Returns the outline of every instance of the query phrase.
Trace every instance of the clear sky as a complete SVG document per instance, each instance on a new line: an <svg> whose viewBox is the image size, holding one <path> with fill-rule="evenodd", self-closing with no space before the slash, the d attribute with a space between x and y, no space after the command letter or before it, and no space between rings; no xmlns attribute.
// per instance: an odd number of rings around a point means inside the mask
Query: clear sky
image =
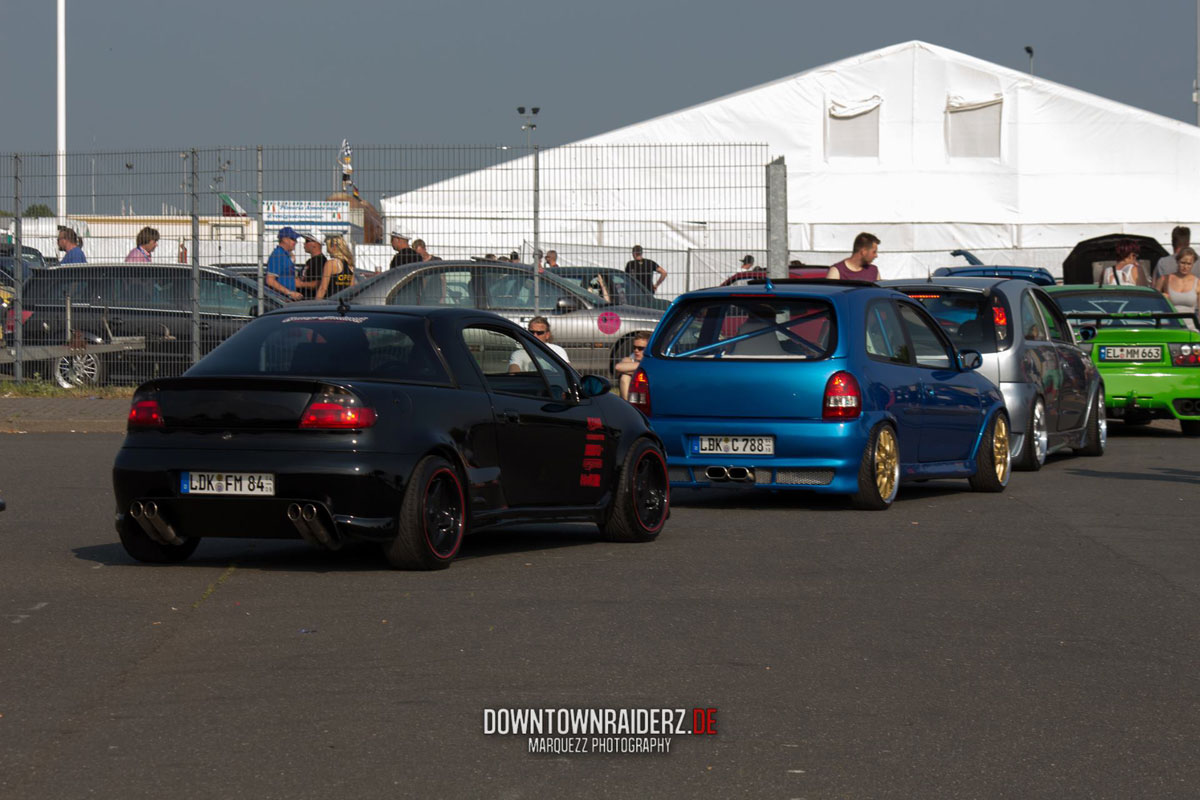
<svg viewBox="0 0 1200 800"><path fill-rule="evenodd" d="M535 141L547 146L569 142L876 48L917 38L1013 68L1028 69L1024 45L1034 46L1036 75L1174 118L1196 121L1190 90L1196 71L1196 3L1191 0L1088 0L1050 1L887 0L826 2L745 0L510 0L335 0L205 0L201 3L172 0L68 0L68 150L74 151L242 144L335 144L348 137L354 144L523 143L516 105L541 106ZM51 0L0 0L0 151L49 152L55 147L55 3Z"/></svg>

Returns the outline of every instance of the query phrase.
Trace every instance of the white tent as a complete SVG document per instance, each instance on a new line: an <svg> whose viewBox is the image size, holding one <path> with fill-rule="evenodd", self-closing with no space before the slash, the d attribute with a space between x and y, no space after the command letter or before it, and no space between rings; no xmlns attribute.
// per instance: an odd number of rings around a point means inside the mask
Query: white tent
<svg viewBox="0 0 1200 800"><path fill-rule="evenodd" d="M971 248L993 263L1022 263L1059 269L1065 253L1079 240L1118 230L1167 239L1172 225L1200 219L1200 128L923 42L913 41L866 53L546 152L541 167L562 170L556 189L573 200L554 210L576 221L544 224L542 240L628 247L620 235L622 224L648 239L652 221L664 232L651 246L760 249L766 242L747 239L746 214L761 220L761 181L733 198L719 186L723 165L693 171L695 183L677 188L686 201L637 199L625 208L628 165L606 170L607 182L593 179L596 169L572 169L580 159L630 159L624 149L606 157L604 146L765 142L770 157L784 156L788 172L789 245L808 262L827 263L845 255L856 232L867 229L883 239L879 263L885 275L923 275L928 267L953 263L947 250ZM490 188L479 174L467 174L384 201L385 214L394 218L466 218L473 213L465 187ZM528 192L513 192L500 201L488 200L492 224L502 227L530 214ZM659 180L675 189L678 173L642 156L645 165L634 184L649 191ZM701 215L705 190L714 200ZM687 228L700 216L702 233ZM685 215L672 218L669 210L685 207Z"/></svg>

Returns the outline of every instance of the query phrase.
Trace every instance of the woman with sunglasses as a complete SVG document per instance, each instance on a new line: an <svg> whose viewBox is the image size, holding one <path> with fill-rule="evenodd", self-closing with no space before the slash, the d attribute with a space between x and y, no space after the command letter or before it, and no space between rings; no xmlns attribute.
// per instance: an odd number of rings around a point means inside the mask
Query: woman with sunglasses
<svg viewBox="0 0 1200 800"><path fill-rule="evenodd" d="M633 376L641 366L641 362L650 337L650 331L634 331L633 338L633 349L632 353L619 361L614 367L619 380L619 390L622 398L627 400L630 386Z"/></svg>

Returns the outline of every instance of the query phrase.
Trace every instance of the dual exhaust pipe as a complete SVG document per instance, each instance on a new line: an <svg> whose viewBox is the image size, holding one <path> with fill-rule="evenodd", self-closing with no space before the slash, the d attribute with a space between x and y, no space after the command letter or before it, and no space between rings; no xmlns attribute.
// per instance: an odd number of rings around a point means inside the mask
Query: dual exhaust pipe
<svg viewBox="0 0 1200 800"><path fill-rule="evenodd" d="M287 517L306 541L332 550L340 547L341 541L322 519L316 504L308 503L302 506L298 503L291 503L287 509ZM164 545L183 545L184 541L164 517L155 501L132 501L129 510L129 514L152 540Z"/></svg>
<svg viewBox="0 0 1200 800"><path fill-rule="evenodd" d="M1180 399L1175 401L1179 412L1186 415L1195 415L1200 414L1200 400L1186 399Z"/></svg>
<svg viewBox="0 0 1200 800"><path fill-rule="evenodd" d="M709 481L716 482L732 481L735 482L754 482L754 473L752 468L737 466L732 467L714 466L708 466L704 472L705 476Z"/></svg>
<svg viewBox="0 0 1200 800"><path fill-rule="evenodd" d="M287 508L287 517L303 538L313 544L333 550L341 547L341 541L338 537L325 523L321 518L318 507L312 503L301 504L292 502Z"/></svg>
<svg viewBox="0 0 1200 800"><path fill-rule="evenodd" d="M151 500L145 502L135 501L130 505L129 514L152 540L164 545L184 545L184 540L178 536L173 528L167 520L163 518L155 501Z"/></svg>

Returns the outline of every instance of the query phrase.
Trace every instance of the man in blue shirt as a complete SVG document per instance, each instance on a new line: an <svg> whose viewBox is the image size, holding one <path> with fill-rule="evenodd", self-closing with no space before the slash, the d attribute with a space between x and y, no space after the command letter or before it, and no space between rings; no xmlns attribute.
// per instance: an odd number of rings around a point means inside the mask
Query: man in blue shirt
<svg viewBox="0 0 1200 800"><path fill-rule="evenodd" d="M278 245L270 255L266 266L265 281L267 286L293 300L303 299L303 294L296 290L295 275L295 267L291 255L301 235L290 227L282 227L278 233Z"/></svg>
<svg viewBox="0 0 1200 800"><path fill-rule="evenodd" d="M74 229L64 226L59 226L57 244L58 249L65 252L59 263L64 264L86 263L86 258L81 246L81 240Z"/></svg>

